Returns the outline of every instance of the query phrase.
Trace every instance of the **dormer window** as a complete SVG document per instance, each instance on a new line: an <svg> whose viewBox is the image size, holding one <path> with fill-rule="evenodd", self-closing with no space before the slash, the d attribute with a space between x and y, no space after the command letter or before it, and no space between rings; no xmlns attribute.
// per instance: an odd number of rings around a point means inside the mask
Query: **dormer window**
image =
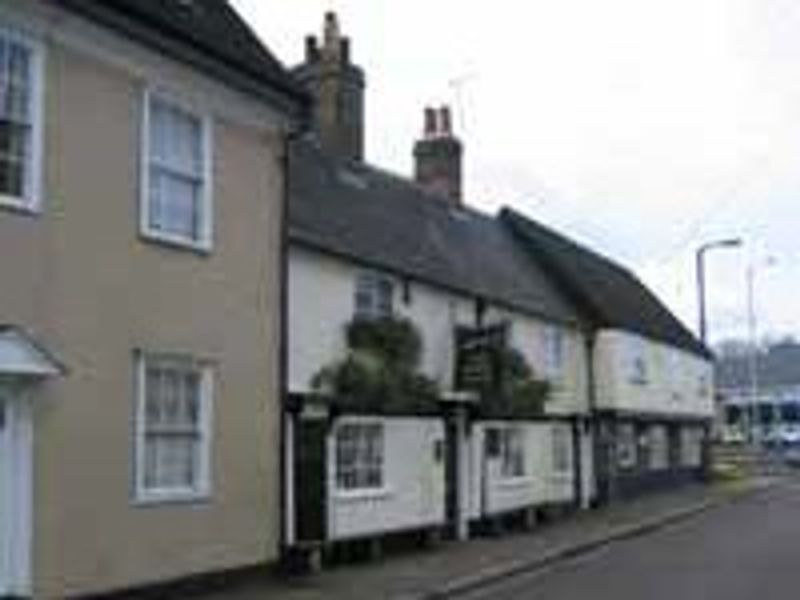
<svg viewBox="0 0 800 600"><path fill-rule="evenodd" d="M394 282L390 276L374 271L365 271L358 274L356 281L355 298L355 317L361 319L374 320L391 317L393 313L394 297Z"/></svg>

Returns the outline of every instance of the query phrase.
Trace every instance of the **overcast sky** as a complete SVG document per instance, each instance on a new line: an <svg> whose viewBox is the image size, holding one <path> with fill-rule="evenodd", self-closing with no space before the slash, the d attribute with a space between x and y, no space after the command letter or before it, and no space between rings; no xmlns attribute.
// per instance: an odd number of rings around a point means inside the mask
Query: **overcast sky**
<svg viewBox="0 0 800 600"><path fill-rule="evenodd" d="M232 0L272 50L289 66L301 61L304 35L320 32L324 11L337 10L345 33L352 38L354 58L368 73L367 153L370 161L405 175L411 172L411 146L421 130L424 105L450 103L466 150L465 163L467 203L491 213L506 203L632 267L692 328L697 324L693 259L698 244L722 237L742 237L747 248L710 253L708 267L710 338L745 334L747 264L755 264L759 330L772 335L800 334L800 112L800 4L794 0L499 0L489 3L452 0L390 2L375 0Z"/></svg>

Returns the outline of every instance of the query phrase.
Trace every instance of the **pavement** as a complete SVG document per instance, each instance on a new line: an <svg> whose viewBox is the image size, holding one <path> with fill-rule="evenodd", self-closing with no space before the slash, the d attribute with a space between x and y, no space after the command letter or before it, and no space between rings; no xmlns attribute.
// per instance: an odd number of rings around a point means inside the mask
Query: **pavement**
<svg viewBox="0 0 800 600"><path fill-rule="evenodd" d="M284 600L350 600L354 598L406 600L431 600L466 596L478 598L527 598L511 588L508 596L481 595L482 591L497 585L502 586L579 557L592 554L614 542L638 538L676 524L737 504L741 501L767 495L786 483L779 479L762 477L743 481L705 486L698 485L651 495L597 510L582 512L525 533L512 533L497 537L478 538L465 542L440 543L432 549L386 557L381 560L330 568L314 575L284 579L268 577L203 597L209 600L267 600L277 598ZM552 596L558 598L606 597L587 594ZM800 503L795 518L800 533ZM647 595L630 598L652 598Z"/></svg>
<svg viewBox="0 0 800 600"><path fill-rule="evenodd" d="M640 537L613 544L545 568L498 580L459 596L459 600L578 600L588 598L596 600L746 600L794 599L800 597L800 570L798 566L798 549L800 545L800 485L775 487L769 493L752 496L745 501L725 504L695 517Z"/></svg>

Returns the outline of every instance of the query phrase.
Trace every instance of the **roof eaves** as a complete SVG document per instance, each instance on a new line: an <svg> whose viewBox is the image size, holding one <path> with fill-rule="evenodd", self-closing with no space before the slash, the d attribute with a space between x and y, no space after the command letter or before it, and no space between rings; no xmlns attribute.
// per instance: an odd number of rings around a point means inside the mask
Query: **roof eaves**
<svg viewBox="0 0 800 600"><path fill-rule="evenodd" d="M629 287L636 287L639 294L658 307L660 311L665 313L664 318L672 321L673 336L657 332L655 328L618 321L610 317L596 299L582 289L551 255L552 251L542 247L526 229L536 224L523 215L505 206L501 211L499 219L508 225L518 240L527 248L529 255L544 266L547 271L562 287L564 292L583 309L590 323L597 329L617 329L641 335L680 348L708 360L714 360L714 354L707 346L695 338L647 287L627 268L555 232L548 232L549 235L557 237L559 242L567 244L578 252L602 265L606 269L611 269L619 276L625 279Z"/></svg>
<svg viewBox="0 0 800 600"><path fill-rule="evenodd" d="M318 252L368 268L381 270L399 277L415 281L456 294L474 298L482 298L500 307L515 311L528 316L581 329L585 324L578 320L550 314L544 311L535 311L530 308L489 293L485 294L479 294L465 286L461 286L423 275L386 262L344 251L338 248L334 248L322 241L295 228L290 228L289 235L290 243L313 251Z"/></svg>
<svg viewBox="0 0 800 600"><path fill-rule="evenodd" d="M267 71L255 73L243 64L232 65L228 59L221 56L210 47L199 49L177 31L167 31L160 23L150 20L143 22L141 17L134 19L115 10L102 9L96 4L89 4L82 0L56 0L65 8L101 25L114 30L137 42L158 50L170 57L206 73L245 93L268 103L295 119L300 119L305 117L311 102L309 95L289 74L279 78Z"/></svg>

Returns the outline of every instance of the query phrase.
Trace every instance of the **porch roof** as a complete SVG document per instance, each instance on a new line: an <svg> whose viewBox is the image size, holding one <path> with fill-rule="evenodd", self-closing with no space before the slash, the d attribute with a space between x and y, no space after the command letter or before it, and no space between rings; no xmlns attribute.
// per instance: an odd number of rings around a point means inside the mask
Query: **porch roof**
<svg viewBox="0 0 800 600"><path fill-rule="evenodd" d="M42 378L60 375L65 372L65 367L20 327L0 323L0 377L5 376Z"/></svg>

